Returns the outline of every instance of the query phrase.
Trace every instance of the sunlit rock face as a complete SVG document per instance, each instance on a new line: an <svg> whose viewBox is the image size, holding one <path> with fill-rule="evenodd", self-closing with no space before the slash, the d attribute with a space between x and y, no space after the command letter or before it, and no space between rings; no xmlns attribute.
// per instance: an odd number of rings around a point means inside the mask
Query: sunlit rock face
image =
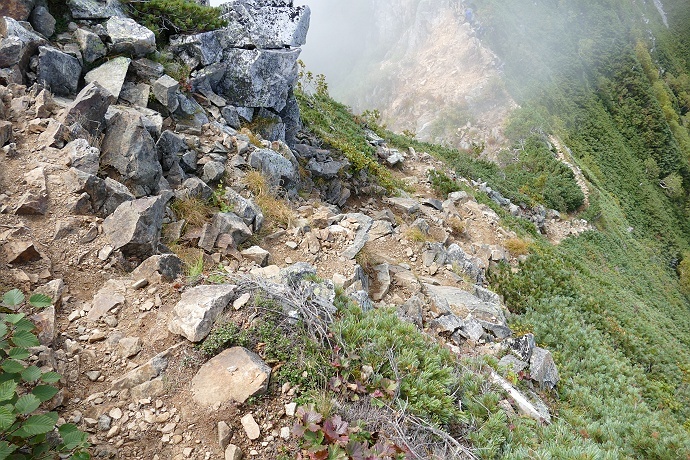
<svg viewBox="0 0 690 460"><path fill-rule="evenodd" d="M496 150L504 141L501 128L508 113L515 105L503 88L500 61L482 41L481 19L457 2L442 0L355 0L344 5L327 7L327 17L319 16L314 22L304 57L307 66L326 73L333 94L352 106L355 111L378 108L387 127L399 132L406 130L416 133L418 138L464 148L483 143L487 146L487 154ZM361 44L356 49L342 40L343 36ZM333 50L333 57L326 54L329 47Z"/></svg>
<svg viewBox="0 0 690 460"><path fill-rule="evenodd" d="M228 26L219 30L175 38L171 45L174 52L191 68L197 70L192 75L192 83L195 89L208 86L235 106L269 108L279 112L285 108L297 78L297 62L300 52L299 47L305 43L309 25L310 11L308 6L292 6L292 2L271 0L266 1L238 0L221 5L223 16L228 22Z"/></svg>

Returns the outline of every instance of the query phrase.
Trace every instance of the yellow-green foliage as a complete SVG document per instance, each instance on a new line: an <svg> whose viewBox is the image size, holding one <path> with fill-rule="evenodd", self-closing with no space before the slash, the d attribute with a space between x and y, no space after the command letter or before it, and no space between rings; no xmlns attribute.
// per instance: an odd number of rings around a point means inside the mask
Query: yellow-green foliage
<svg viewBox="0 0 690 460"><path fill-rule="evenodd" d="M287 201L278 197L276 191L272 189L266 177L260 171L252 170L246 174L243 181L249 190L254 194L257 205L260 207L269 225L274 224L288 229L292 222L295 218L295 214Z"/></svg>
<svg viewBox="0 0 690 460"><path fill-rule="evenodd" d="M529 242L525 240L518 238L510 238L505 242L505 246L508 251L514 256L519 256L528 254L529 250Z"/></svg>

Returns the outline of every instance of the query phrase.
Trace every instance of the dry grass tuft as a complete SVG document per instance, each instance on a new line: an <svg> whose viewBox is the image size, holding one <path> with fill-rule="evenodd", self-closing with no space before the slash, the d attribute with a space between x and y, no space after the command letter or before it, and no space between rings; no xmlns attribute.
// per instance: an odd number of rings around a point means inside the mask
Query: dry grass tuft
<svg viewBox="0 0 690 460"><path fill-rule="evenodd" d="M504 244L507 250L515 257L528 254L529 250L530 243L528 241L518 238L510 238Z"/></svg>
<svg viewBox="0 0 690 460"><path fill-rule="evenodd" d="M459 217L455 216L445 221L450 228L454 236L461 236L465 234L466 228L465 224Z"/></svg>
<svg viewBox="0 0 690 460"><path fill-rule="evenodd" d="M250 143L256 147L260 148L264 148L264 147L259 136L258 136L249 129L245 127L239 131L243 134L247 135L250 141Z"/></svg>
<svg viewBox="0 0 690 460"><path fill-rule="evenodd" d="M420 244L430 240L430 236L417 227L410 227L404 234L406 239L411 242L418 244Z"/></svg>
<svg viewBox="0 0 690 460"><path fill-rule="evenodd" d="M207 203L198 198L187 198L180 200L175 200L171 206L177 217L186 221L189 226L196 227L203 226L209 216L210 217L213 213L213 207Z"/></svg>
<svg viewBox="0 0 690 460"><path fill-rule="evenodd" d="M259 171L253 170L246 174L243 182L255 197L255 201L261 209L268 224L276 225L288 229L295 219L295 214L287 201L278 197L276 190L271 187L267 178Z"/></svg>

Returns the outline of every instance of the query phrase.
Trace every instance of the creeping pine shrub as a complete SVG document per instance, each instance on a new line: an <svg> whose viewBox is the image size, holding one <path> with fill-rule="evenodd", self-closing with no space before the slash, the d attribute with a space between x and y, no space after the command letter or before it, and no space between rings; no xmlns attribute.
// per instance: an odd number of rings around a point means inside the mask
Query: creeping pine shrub
<svg viewBox="0 0 690 460"><path fill-rule="evenodd" d="M462 419L462 415L457 403L455 393L458 381L455 369L456 364L455 359L449 351L440 347L418 332L413 324L401 321L398 317L394 309L378 309L365 313L358 307L352 306L343 311L342 317L332 325L332 330L339 343L343 343L343 354L341 374L345 381L362 379L361 370L366 365L374 371L367 379L372 385L387 380L398 382L398 398L409 413L421 417L434 423L445 424L452 420Z"/></svg>
<svg viewBox="0 0 690 460"><path fill-rule="evenodd" d="M459 185L444 173L440 171L436 170L429 170L429 179L434 190L438 195L444 198L450 193L461 190L460 189Z"/></svg>
<svg viewBox="0 0 690 460"><path fill-rule="evenodd" d="M44 372L35 365L30 365L26 362L31 356L29 349L40 344L34 332L37 327L20 311L25 305L25 297L17 288L5 293L2 299L2 310L0 320L0 459L53 459L67 455L76 460L89 459L87 435L79 430L72 424L63 424L56 429L59 436L51 436L55 430L58 419L58 412L41 410L41 405L55 396L59 390L53 385L62 377L54 372ZM49 306L52 302L50 298L44 295L37 294L30 297L28 303L31 307L38 308Z"/></svg>
<svg viewBox="0 0 690 460"><path fill-rule="evenodd" d="M182 34L192 34L214 30L226 26L227 22L220 17L222 11L218 8L202 6L191 0L126 0L126 4L133 18L154 32L159 42L165 43L171 35Z"/></svg>

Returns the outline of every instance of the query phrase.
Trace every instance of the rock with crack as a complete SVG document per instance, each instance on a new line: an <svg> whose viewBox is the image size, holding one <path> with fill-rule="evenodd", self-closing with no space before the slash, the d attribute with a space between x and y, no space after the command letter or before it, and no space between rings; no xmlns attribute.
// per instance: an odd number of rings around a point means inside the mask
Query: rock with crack
<svg viewBox="0 0 690 460"><path fill-rule="evenodd" d="M123 85L131 62L131 58L122 57L118 57L108 61L87 73L84 78L86 83L96 82L112 94L116 100L119 96Z"/></svg>
<svg viewBox="0 0 690 460"><path fill-rule="evenodd" d="M83 172L89 174L94 175L98 173L99 169L100 151L96 147L91 147L87 140L83 139L77 139L67 144L62 150L63 153L68 160L70 166Z"/></svg>
<svg viewBox="0 0 690 460"><path fill-rule="evenodd" d="M93 297L91 308L87 316L87 320L91 322L95 322L99 320L113 308L124 303L125 299L126 285L120 280L110 280L105 283Z"/></svg>
<svg viewBox="0 0 690 460"><path fill-rule="evenodd" d="M192 198L197 198L203 201L209 201L213 195L213 189L200 179L198 177L192 176L184 181L180 187L175 192L176 199L181 200Z"/></svg>
<svg viewBox="0 0 690 460"><path fill-rule="evenodd" d="M145 278L151 283L160 279L169 282L175 280L179 275L183 273L183 263L180 258L173 254L162 254L152 256L147 259L138 266L132 273L133 280Z"/></svg>
<svg viewBox="0 0 690 460"><path fill-rule="evenodd" d="M500 305L491 304L483 301L472 294L459 288L448 286L436 286L429 284L424 284L424 288L432 304L432 310L440 314L452 313L461 318L465 318L471 314L473 318L489 322L495 324L506 325L506 321L504 312Z"/></svg>
<svg viewBox="0 0 690 460"><path fill-rule="evenodd" d="M25 180L28 190L22 196L17 205L15 213L19 215L45 215L48 210L48 195L46 181L45 171L43 167L38 167L25 174Z"/></svg>
<svg viewBox="0 0 690 460"><path fill-rule="evenodd" d="M7 15L0 14L0 48L0 68L10 68L16 66L23 72L27 72L31 58L39 47L47 43L44 38L22 26L20 22ZM7 5L4 1L2 5Z"/></svg>
<svg viewBox="0 0 690 460"><path fill-rule="evenodd" d="M204 339L210 331L216 319L235 297L236 293L236 285L207 285L197 286L184 292L180 300L173 309L172 316L168 328L174 334L182 335L192 342L198 342Z"/></svg>
<svg viewBox="0 0 690 460"><path fill-rule="evenodd" d="M62 122L70 124L75 122L80 124L87 130L92 133L102 132L105 128L105 116L110 105L115 102L115 97L105 88L96 81L85 86L79 93L73 102L66 109L61 118Z"/></svg>
<svg viewBox="0 0 690 460"><path fill-rule="evenodd" d="M369 232L372 226L373 222L372 218L361 213L355 213L351 214L346 214L343 218L350 219L354 219L360 224L353 242L342 254L346 259L354 259L360 251L369 240Z"/></svg>
<svg viewBox="0 0 690 460"><path fill-rule="evenodd" d="M529 361L530 365L530 378L538 383L543 387L553 390L559 381L559 376L558 371L550 351L547 350L540 347L534 347Z"/></svg>
<svg viewBox="0 0 690 460"><path fill-rule="evenodd" d="M116 391L133 388L153 380L161 374L167 368L172 348L155 356L150 360L134 369L120 378L114 381L111 386L112 390Z"/></svg>
<svg viewBox="0 0 690 460"><path fill-rule="evenodd" d="M75 37L80 48L83 58L87 63L91 63L103 57L107 54L107 48L98 35L85 29L80 29L75 30Z"/></svg>
<svg viewBox="0 0 690 460"><path fill-rule="evenodd" d="M56 49L45 46L39 46L38 69L38 82L46 87L54 94L61 96L68 96L77 93L78 85L82 70L82 66L77 58Z"/></svg>
<svg viewBox="0 0 690 460"><path fill-rule="evenodd" d="M124 185L110 178L102 179L95 175L84 172L72 167L69 172L65 176L66 180L71 186L74 192L81 194L74 205L72 211L77 214L93 214L105 218L114 212L122 203L136 199Z"/></svg>
<svg viewBox="0 0 690 460"><path fill-rule="evenodd" d="M140 57L156 51L155 35L152 31L141 25L132 19L113 16L107 21L105 26L107 33L111 40L110 51L113 54L126 54Z"/></svg>
<svg viewBox="0 0 690 460"><path fill-rule="evenodd" d="M132 109L111 107L106 117L107 129L101 146L102 154L101 163L115 179L130 187L137 197L156 193L162 173L162 168L158 158L155 142L149 131L149 121L137 111Z"/></svg>
<svg viewBox="0 0 690 460"><path fill-rule="evenodd" d="M221 240L221 236L225 234L229 235L231 240L231 244L236 247L244 242L252 236L252 232L240 217L233 213L217 213L210 222L206 223L202 229L202 233L198 245L201 248L211 252Z"/></svg>
<svg viewBox="0 0 690 460"><path fill-rule="evenodd" d="M257 395L264 394L267 390L271 372L271 368L265 364L258 355L242 347L233 347L224 351L204 364L192 380L191 389L194 401L205 407L232 402L244 403L249 397Z"/></svg>
<svg viewBox="0 0 690 460"><path fill-rule="evenodd" d="M108 216L103 223L103 230L106 237L115 250L121 250L126 257L135 256L144 260L157 252L165 209L166 199L160 196L138 199L121 204L112 215Z"/></svg>
<svg viewBox="0 0 690 460"><path fill-rule="evenodd" d="M68 0L68 4L71 14L74 19L89 19L93 20L98 19L108 19L114 16L122 17L126 16L122 10L119 0Z"/></svg>
<svg viewBox="0 0 690 460"><path fill-rule="evenodd" d="M259 206L250 198L245 198L234 190L228 187L226 190L224 197L232 207L234 213L241 217L247 226L251 228L253 232L258 232L262 227L264 220L264 216Z"/></svg>
<svg viewBox="0 0 690 460"><path fill-rule="evenodd" d="M296 166L288 159L273 150L265 149L256 149L249 157L249 163L251 167L262 172L267 177L270 184L274 187L281 187L287 191L295 192L299 182L299 175Z"/></svg>

